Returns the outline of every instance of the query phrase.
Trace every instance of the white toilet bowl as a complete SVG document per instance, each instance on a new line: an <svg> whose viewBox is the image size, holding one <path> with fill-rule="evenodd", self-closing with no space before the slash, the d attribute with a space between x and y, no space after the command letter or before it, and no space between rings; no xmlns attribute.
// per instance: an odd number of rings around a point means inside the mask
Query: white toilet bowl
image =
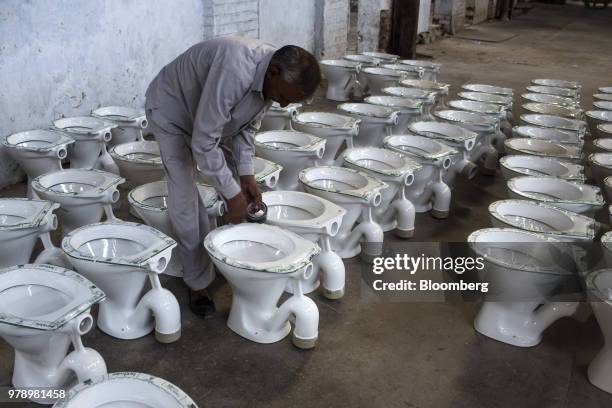
<svg viewBox="0 0 612 408"><path fill-rule="evenodd" d="M142 130L148 127L145 111L141 109L137 109L129 107L117 106L107 106L96 109L91 112L92 116L115 124L117 126L112 129L112 139L108 142L108 146L112 146L120 144L144 140Z"/></svg>
<svg viewBox="0 0 612 408"><path fill-rule="evenodd" d="M598 135L599 133L599 137L598 139L612 138L612 123L603 123L605 124L600 124L596 126ZM597 139L593 142L595 143Z"/></svg>
<svg viewBox="0 0 612 408"><path fill-rule="evenodd" d="M409 132L416 135L434 139L458 151L460 153L453 156L451 165L444 175L443 180L451 189L459 173L468 180L474 179L478 171L478 167L470 159L471 151L475 146L478 134L459 126L448 123L428 121L430 122L414 122L409 127Z"/></svg>
<svg viewBox="0 0 612 408"><path fill-rule="evenodd" d="M550 95L560 96L573 99L580 102L580 91L578 90L565 88L545 86L536 85L526 86L526 90L531 93L538 93Z"/></svg>
<svg viewBox="0 0 612 408"><path fill-rule="evenodd" d="M221 227L210 232L205 239L204 245L219 272L226 278L232 289L232 304L227 324L229 328L244 338L260 343L273 343L279 341L288 335L291 330L290 318L295 319L292 340L295 346L305 349L314 348L318 335L319 312L315 303L303 294L301 283L302 279L308 279L313 272L312 258L319 253L320 249L316 244L290 231L274 226L263 224L245 223ZM277 304L288 282L292 282L294 294L279 307Z"/></svg>
<svg viewBox="0 0 612 408"><path fill-rule="evenodd" d="M296 103L292 103L283 108L276 102L274 101L262 118L259 130L260 132L272 130L287 130L291 129L291 121L299 112L303 104Z"/></svg>
<svg viewBox="0 0 612 408"><path fill-rule="evenodd" d="M415 221L415 206L407 199L406 190L414 183L417 173L422 170L423 166L408 156L382 148L367 147L349 149L343 153L344 162L345 166L368 174L375 178L387 183L388 187L381 191L381 204L373 210L374 221L385 231L394 231L395 235L402 239L410 238L414 235Z"/></svg>
<svg viewBox="0 0 612 408"><path fill-rule="evenodd" d="M468 83L461 86L461 89L472 92L476 92L492 94L505 96L509 97L513 97L514 93L513 89L493 85L485 84Z"/></svg>
<svg viewBox="0 0 612 408"><path fill-rule="evenodd" d="M306 112L298 115L292 120L292 127L296 130L317 136L326 140L324 155L318 162L322 165L333 165L343 145L349 148L353 147L354 139L359 133L359 129L361 120L349 116L325 112Z"/></svg>
<svg viewBox="0 0 612 408"><path fill-rule="evenodd" d="M587 291L591 300L590 303L591 307L602 332L604 340L604 345L589 365L587 375L590 382L595 386L607 392L612 394L612 285L612 269L604 269L590 273L586 278Z"/></svg>
<svg viewBox="0 0 612 408"><path fill-rule="evenodd" d="M596 232L596 224L594 219L547 204L528 200L507 199L493 202L488 209L492 225L498 228L514 228L550 236L560 241L575 242L592 242Z"/></svg>
<svg viewBox="0 0 612 408"><path fill-rule="evenodd" d="M514 138L529 138L554 142L559 144L572 145L582 148L585 140L576 133L571 131L567 131L555 128L547 128L535 126L521 125L523 126L516 126L512 129Z"/></svg>
<svg viewBox="0 0 612 408"><path fill-rule="evenodd" d="M89 281L73 271L58 267L44 264L32 265L29 264L0 269L0 335L14 350L15 354L12 381L14 389L61 389L71 384L75 377L79 381L85 381L106 373L106 365L101 356L94 350L83 346L81 336L89 332L93 325L93 319L89 312L92 306L104 299L104 293ZM54 398L35 398L31 401L43 404L54 403ZM73 351L67 353L72 343Z"/></svg>
<svg viewBox="0 0 612 408"><path fill-rule="evenodd" d="M74 143L73 139L68 137L62 131L42 130L33 130L15 133L10 135L3 139L2 144L11 157L14 159L25 172L28 178L28 187L27 194L28 198L38 198L32 195L31 180L36 177L49 172L61 170L62 166L61 161L67 157L68 153L68 147Z"/></svg>
<svg viewBox="0 0 612 408"><path fill-rule="evenodd" d="M608 94L612 94L612 87L608 86L604 86L606 87L599 87L598 90L599 92Z"/></svg>
<svg viewBox="0 0 612 408"><path fill-rule="evenodd" d="M303 132L288 130L281 131L269 131L256 134L255 139L255 151L258 156L281 165L283 169L276 185L276 189L285 190L295 190L299 187L298 178L299 172L305 168L310 167L317 164L317 160L322 159L324 155L326 140Z"/></svg>
<svg viewBox="0 0 612 408"><path fill-rule="evenodd" d="M605 181L608 177L612 176L612 153L594 153L588 156L588 160L590 165L592 176L596 183L601 187L608 202L612 202L612 197L607 190Z"/></svg>
<svg viewBox="0 0 612 408"><path fill-rule="evenodd" d="M494 145L498 147L503 144L506 138L512 137L511 126L507 119L507 113L503 106L488 103L465 100L453 100L448 102L449 108L458 110L462 110L492 117L498 120L498 128L494 136Z"/></svg>
<svg viewBox="0 0 612 408"><path fill-rule="evenodd" d="M346 55L342 58L350 61L359 62L362 66L379 66L382 61L382 60L371 56L359 54L353 54L349 55Z"/></svg>
<svg viewBox="0 0 612 408"><path fill-rule="evenodd" d="M505 148L508 155L532 155L553 158L564 161L568 161L579 164L582 158L582 152L581 148L575 145L571 145L556 143L548 140L527 138L512 138L505 141Z"/></svg>
<svg viewBox="0 0 612 408"><path fill-rule="evenodd" d="M336 235L342 223L342 219L346 211L341 207L320 197L306 193L294 191L271 191L262 194L262 200L267 205L268 211L266 223L289 230L319 245L321 252L313 257L313 272L309 278L302 280L302 293L310 293L315 291L322 282L322 294L329 299L338 299L344 296L345 288L345 269L343 261L331 248L330 238ZM285 291L293 293L293 287L290 281Z"/></svg>
<svg viewBox="0 0 612 408"><path fill-rule="evenodd" d="M423 60L416 60L403 59L396 62L402 65L406 65L419 68L423 70L422 79L436 82L442 65L429 61Z"/></svg>
<svg viewBox="0 0 612 408"><path fill-rule="evenodd" d="M400 86L420 89L432 92L436 94L436 100L437 106L441 108L446 106L446 99L449 93L450 89L450 84L443 83L424 80L412 79L404 79L399 82Z"/></svg>
<svg viewBox="0 0 612 408"><path fill-rule="evenodd" d="M494 104L502 106L506 112L505 119L501 122L502 130L505 134L507 131L507 127L511 127L514 123L514 119L512 110L513 108L513 97L509 95L469 91L464 91L457 94L458 98L479 102Z"/></svg>
<svg viewBox="0 0 612 408"><path fill-rule="evenodd" d="M275 188L278 181L283 168L281 165L259 157L254 157L253 160L254 172L254 176L259 186L267 190Z"/></svg>
<svg viewBox="0 0 612 408"><path fill-rule="evenodd" d="M133 211L148 225L158 230L174 239L174 233L170 219L167 201L168 193L168 186L166 181L158 181L142 185L132 190L128 194L128 200ZM225 205L212 186L202 184L198 184L198 190L205 206L209 217L211 229L217 228L217 218L223 215L225 210ZM165 274L177 277L182 277L183 273L180 258L175 247L168 265L164 271ZM208 273L209 279L202 286L206 286L214 280L214 269L212 268Z"/></svg>
<svg viewBox="0 0 612 408"><path fill-rule="evenodd" d="M60 205L46 201L21 198L0 198L0 268L29 263L35 245L38 238L42 241L44 249L36 258L34 263L46 263L66 267L71 266L61 250L53 245L49 234L58 227L57 217L53 213Z"/></svg>
<svg viewBox="0 0 612 408"><path fill-rule="evenodd" d="M599 101L612 101L612 94L608 93L598 93L593 95L593 99Z"/></svg>
<svg viewBox="0 0 612 408"><path fill-rule="evenodd" d="M484 268L479 273L480 280L489 283L489 290L474 321L474 327L477 332L501 342L520 347L531 347L540 343L543 331L560 318L573 315L578 306L578 302L553 302L549 298L557 287L573 275L555 259L555 245L560 242L547 236L517 229L497 228L488 228L475 231L467 238L470 246L476 255L484 258Z"/></svg>
<svg viewBox="0 0 612 408"><path fill-rule="evenodd" d="M409 100L415 100L422 103L422 111L420 120L434 120L431 111L436 102L436 93L421 89L397 86L382 88L382 93L387 95L405 98Z"/></svg>
<svg viewBox="0 0 612 408"><path fill-rule="evenodd" d="M387 63L394 63L400 58L399 55L381 52L376 52L369 51L365 52L361 52L360 54L368 57L374 58L382 62Z"/></svg>
<svg viewBox="0 0 612 408"><path fill-rule="evenodd" d="M52 408L79 408L83 407L94 408L193 408L197 408L195 402L185 393L175 385L163 379L146 374L133 372L116 372L101 376L79 384L68 390L65 398L58 401Z"/></svg>
<svg viewBox="0 0 612 408"><path fill-rule="evenodd" d="M116 220L111 206L118 201L120 196L117 186L126 180L114 174L98 170L88 169L67 169L42 175L33 180L32 186L37 195L43 199L60 204L61 208L57 215L61 221L62 233L64 235L76 228L87 224L99 222L104 212L107 220Z"/></svg>
<svg viewBox="0 0 612 408"><path fill-rule="evenodd" d="M522 109L527 113L543 114L548 115L559 116L572 119L577 119L581 120L584 116L582 110L579 108L550 104L542 103L530 102L522 105Z"/></svg>
<svg viewBox="0 0 612 408"><path fill-rule="evenodd" d="M448 218L451 199L451 191L449 187L443 180L445 174L451 166L454 156L458 155L458 151L444 144L426 137L411 135L395 135L385 138L384 143L385 148L408 156L422 165L422 169L414 173L414 180L412 184L404 189L406 197L414 206L417 213L430 211L432 216L439 219Z"/></svg>
<svg viewBox="0 0 612 408"><path fill-rule="evenodd" d="M550 176L571 181L585 182L584 166L569 162L557 160L559 159L532 155L508 155L500 158L500 168L505 179L523 176Z"/></svg>
<svg viewBox="0 0 612 408"><path fill-rule="evenodd" d="M350 99L353 94L353 90L358 84L358 75L361 69L361 64L357 62L351 61L344 59L332 59L328 60L323 60L319 61L320 66L324 76L327 80L327 85L326 98L335 101L346 101Z"/></svg>
<svg viewBox="0 0 612 408"><path fill-rule="evenodd" d="M530 82L535 85L564 88L575 89L581 89L580 83L573 81L554 79L535 79Z"/></svg>
<svg viewBox="0 0 612 408"><path fill-rule="evenodd" d="M520 118L521 123L536 126L548 128L554 128L566 131L567 132L575 133L578 138L583 138L587 128L586 122L580 120L565 118L559 116L538 114L522 114Z"/></svg>
<svg viewBox="0 0 612 408"><path fill-rule="evenodd" d="M400 71L392 69L380 67L367 67L361 69L362 76L366 82L366 87L370 95L376 95L380 94L383 88L397 85L399 81L408 77L408 73L404 71Z"/></svg>
<svg viewBox="0 0 612 408"><path fill-rule="evenodd" d="M382 61L376 58L364 55L354 54L356 55L347 55L343 57L343 59L357 63L361 64L361 69L369 67L378 67ZM362 71L360 71L357 76L358 80L353 90L355 97L359 98L363 97L364 94L368 92L367 85L367 81Z"/></svg>
<svg viewBox="0 0 612 408"><path fill-rule="evenodd" d="M612 101L597 101L597 100L593 102L593 105L596 110L612 110Z"/></svg>
<svg viewBox="0 0 612 408"><path fill-rule="evenodd" d="M68 153L71 168L100 169L118 174L118 168L107 151L106 144L112 140L112 130L117 126L113 123L89 116L64 118L54 121L52 128L64 132L71 138L75 140Z"/></svg>
<svg viewBox="0 0 612 408"><path fill-rule="evenodd" d="M578 213L585 214L590 214L595 210L604 206L604 200L600 188L585 184L547 176L529 177L513 177L506 182L510 198L527 199L550 204L557 207Z"/></svg>
<svg viewBox="0 0 612 408"><path fill-rule="evenodd" d="M413 100L398 96L382 95L375 96L365 97L364 102L375 105L389 108L398 111L398 121L397 125L393 126L391 130L391 134L403 134L407 129L409 124L422 118L423 108L423 103L417 100Z"/></svg>
<svg viewBox="0 0 612 408"><path fill-rule="evenodd" d="M180 310L177 300L171 292L161 286L158 274L163 273L171 258L172 250L176 246L176 242L156 229L142 224L122 222L108 222L86 225L71 232L62 240L62 248L68 256L78 272L92 281L106 293L107 298L100 306L97 321L99 329L113 337L126 340L140 338L155 330L155 338L164 344L177 341L181 334ZM147 292L147 279L152 287Z"/></svg>
<svg viewBox="0 0 612 408"><path fill-rule="evenodd" d="M356 146L367 147L371 146L378 147L382 146L384 137L391 134L394 127L398 125L400 112L399 110L371 104L367 103L345 103L337 106L338 110L359 120L360 122L357 138L352 142Z"/></svg>
<svg viewBox="0 0 612 408"><path fill-rule="evenodd" d="M413 66L396 63L383 63L380 68L390 69L403 72L406 79L410 78L415 79L423 79L424 71L422 68Z"/></svg>
<svg viewBox="0 0 612 408"><path fill-rule="evenodd" d="M499 130L498 125L499 121L494 118L485 115L459 110L439 110L433 113L436 119L462 127L478 134L475 145L472 149L469 158L471 162L478 163L480 172L487 175L495 175L499 155L498 151L504 150L502 148L493 144L497 135ZM501 146L503 147L503 141Z"/></svg>
<svg viewBox="0 0 612 408"><path fill-rule="evenodd" d="M548 104L566 107L573 108L580 108L580 103L574 99L566 97L555 95L545 94L532 92L534 93L527 93L521 94L521 98L527 103L537 103Z"/></svg>
<svg viewBox="0 0 612 408"><path fill-rule="evenodd" d="M593 140L593 152L606 153L612 153L612 138L598 138Z"/></svg>
<svg viewBox="0 0 612 408"><path fill-rule="evenodd" d="M374 220L374 209L382 203L382 190L387 187L386 183L355 170L336 166L324 166L320 167L311 167L300 172L299 179L305 191L328 200L344 208L346 212L337 234L329 239L333 250L342 258L352 258L361 252L362 259L368 262L382 253L382 245L384 237L381 227Z"/></svg>
<svg viewBox="0 0 612 408"><path fill-rule="evenodd" d="M586 121L591 134L594 138L607 137L603 132L600 132L598 127L601 125L607 125L612 126L612 111L604 110L593 110L585 112Z"/></svg>
<svg viewBox="0 0 612 408"><path fill-rule="evenodd" d="M154 141L136 141L114 145L109 152L117 165L121 176L127 180L127 187L134 187L151 182L160 180L165 177L164 169L158 143Z"/></svg>

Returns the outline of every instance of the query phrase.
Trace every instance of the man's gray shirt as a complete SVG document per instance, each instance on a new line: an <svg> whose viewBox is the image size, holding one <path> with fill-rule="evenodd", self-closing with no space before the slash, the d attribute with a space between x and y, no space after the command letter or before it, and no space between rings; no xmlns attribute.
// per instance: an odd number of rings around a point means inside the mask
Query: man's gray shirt
<svg viewBox="0 0 612 408"><path fill-rule="evenodd" d="M225 198L231 198L241 191L226 163L223 152L219 146L221 139L228 136L232 138L232 152L239 175L254 175L252 159L254 152L254 134L257 130L262 116L270 104L265 101L262 93L265 74L275 49L272 45L254 39L237 37L221 37L194 45L162 69L147 89L145 107L150 118L161 128L169 133L191 135L190 145L199 169Z"/></svg>

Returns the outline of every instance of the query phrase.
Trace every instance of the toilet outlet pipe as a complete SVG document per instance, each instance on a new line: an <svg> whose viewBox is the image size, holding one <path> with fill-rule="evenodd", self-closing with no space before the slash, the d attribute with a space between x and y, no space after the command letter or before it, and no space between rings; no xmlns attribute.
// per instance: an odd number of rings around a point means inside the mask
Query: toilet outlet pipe
<svg viewBox="0 0 612 408"><path fill-rule="evenodd" d="M533 315L533 325L539 328L541 333L554 322L562 317L568 317L574 314L579 306L579 302L550 302L552 303L547 303L538 308Z"/></svg>
<svg viewBox="0 0 612 408"><path fill-rule="evenodd" d="M329 236L325 235L319 241L321 251L313 260L321 273L320 276L323 288L323 293L326 298L331 299L338 299L344 296L345 288L345 266L339 255L332 251Z"/></svg>
<svg viewBox="0 0 612 408"><path fill-rule="evenodd" d="M442 181L438 181L432 184L431 188L433 195L433 203L432 214L437 218L444 218L448 217L450 207L451 197L451 191L447 184Z"/></svg>
<svg viewBox="0 0 612 408"><path fill-rule="evenodd" d="M123 221L117 218L116 218L113 212L113 205L119 201L120 197L120 191L116 188L111 188L106 191L104 196L104 200L102 202L104 205L104 211L108 222L112 221L115 222L119 222Z"/></svg>
<svg viewBox="0 0 612 408"><path fill-rule="evenodd" d="M115 174L120 176L119 168L110 155L107 150L106 144L103 144L102 149L101 155L98 157L97 162L95 167L100 167L104 170Z"/></svg>
<svg viewBox="0 0 612 408"><path fill-rule="evenodd" d="M42 225L39 236L43 244L44 249L37 257L34 262L38 264L49 264L66 268L67 269L73 269L73 266L65 252L53 244L50 237L50 232L56 230L58 227L58 223L57 216L49 211L44 222Z"/></svg>
<svg viewBox="0 0 612 408"><path fill-rule="evenodd" d="M63 380L62 384L66 384L69 378L70 371L75 374L79 382L83 382L96 377L107 374L107 368L104 360L98 352L90 348L85 348L80 337L90 331L93 326L93 318L89 313L85 313L68 322L60 331L70 335L74 350L65 357L58 368L58 373L60 373Z"/></svg>
<svg viewBox="0 0 612 408"><path fill-rule="evenodd" d="M478 168L476 164L469 160L464 157L455 165L461 175L468 180L472 179L476 176L478 172Z"/></svg>
<svg viewBox="0 0 612 408"><path fill-rule="evenodd" d="M412 202L402 196L393 200L379 222L384 225L390 223L394 218L397 224L396 229L396 234L401 238L409 238L413 236L415 225L415 217L416 211Z"/></svg>

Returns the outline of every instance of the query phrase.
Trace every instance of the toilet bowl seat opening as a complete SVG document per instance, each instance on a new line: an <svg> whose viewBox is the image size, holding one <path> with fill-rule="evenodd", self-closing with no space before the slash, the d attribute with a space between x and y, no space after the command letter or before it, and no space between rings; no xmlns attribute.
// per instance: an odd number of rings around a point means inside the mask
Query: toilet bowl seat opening
<svg viewBox="0 0 612 408"><path fill-rule="evenodd" d="M25 198L0 198L0 231L4 231L28 228L37 228L43 223L48 222L49 213L60 207L59 204L48 201L38 200L33 200ZM57 219L54 214L50 223L53 229L57 228Z"/></svg>

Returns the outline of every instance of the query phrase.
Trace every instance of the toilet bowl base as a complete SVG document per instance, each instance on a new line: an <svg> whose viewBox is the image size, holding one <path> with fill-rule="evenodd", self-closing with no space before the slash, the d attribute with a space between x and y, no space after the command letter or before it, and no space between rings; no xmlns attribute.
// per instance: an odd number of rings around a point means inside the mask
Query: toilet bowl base
<svg viewBox="0 0 612 408"><path fill-rule="evenodd" d="M404 230L397 228L396 227L393 231L393 234L397 237L403 239L408 239L413 237L414 235L414 229L408 230Z"/></svg>
<svg viewBox="0 0 612 408"><path fill-rule="evenodd" d="M507 344L519 347L532 347L538 345L542 339L542 328L531 329L525 326L525 322L529 317L519 314L514 314L507 310L499 307L493 302L484 302L479 312L474 321L474 329L479 333L485 336Z"/></svg>
<svg viewBox="0 0 612 408"><path fill-rule="evenodd" d="M112 337L124 340L131 340L144 337L154 331L155 326L152 314L148 322L139 327L129 323L128 321L117 313L109 313L104 310L104 303L102 303L99 310L97 322L97 325L100 330L106 334Z"/></svg>
<svg viewBox="0 0 612 408"><path fill-rule="evenodd" d="M431 209L430 213L432 217L433 217L437 219L445 219L449 217L449 210L441 210Z"/></svg>
<svg viewBox="0 0 612 408"><path fill-rule="evenodd" d="M157 331L155 331L155 337L158 342L165 344L173 343L177 341L181 338L181 330L180 328L177 332L165 334L166 333L161 333Z"/></svg>
<svg viewBox="0 0 612 408"><path fill-rule="evenodd" d="M271 331L255 328L248 329L243 325L235 322L230 311L230 317L227 322L228 327L237 334L246 339L257 343L266 344L275 343L285 338L291 331L291 324L288 320L278 331Z"/></svg>
<svg viewBox="0 0 612 408"><path fill-rule="evenodd" d="M292 336L292 342L294 346L300 349L306 350L314 348L316 344L318 337L317 335L316 337L309 339L298 338L294 333Z"/></svg>
<svg viewBox="0 0 612 408"><path fill-rule="evenodd" d="M344 288L339 290L329 290L323 287L322 292L325 298L332 300L336 300L341 298L343 297L345 293L345 289Z"/></svg>

